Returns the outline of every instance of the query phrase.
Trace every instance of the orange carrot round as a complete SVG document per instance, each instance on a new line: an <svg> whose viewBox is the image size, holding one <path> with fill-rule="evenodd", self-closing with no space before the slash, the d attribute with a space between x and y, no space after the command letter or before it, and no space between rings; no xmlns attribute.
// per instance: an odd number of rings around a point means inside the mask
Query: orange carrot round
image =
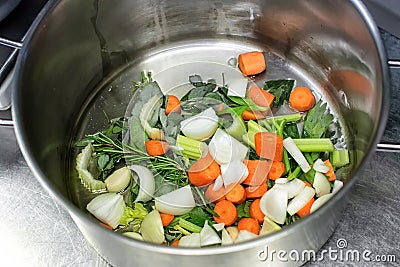
<svg viewBox="0 0 400 267"><path fill-rule="evenodd" d="M180 101L176 96L170 95L167 98L166 108L165 113L167 115L173 112L179 113L180 111Z"/></svg>
<svg viewBox="0 0 400 267"><path fill-rule="evenodd" d="M193 185L198 186L203 186L208 184L214 181L221 173L220 168L217 162L215 161L210 157L199 158L194 164L192 164L188 171L188 176L189 180Z"/></svg>
<svg viewBox="0 0 400 267"><path fill-rule="evenodd" d="M229 226L233 224L236 220L238 216L238 212L236 208L232 202L227 200L221 200L215 205L214 210L219 216L214 215L214 220L218 223L223 223L226 225L224 226Z"/></svg>
<svg viewBox="0 0 400 267"><path fill-rule="evenodd" d="M265 216L263 212L261 211L260 204L260 199L256 199L251 204L249 208L250 216L255 219L260 223L262 223L264 220Z"/></svg>
<svg viewBox="0 0 400 267"><path fill-rule="evenodd" d="M249 173L246 179L242 183L242 184L254 186L260 185L266 181L268 173L271 167L271 161L263 160L245 160L244 162L247 167Z"/></svg>
<svg viewBox="0 0 400 267"><path fill-rule="evenodd" d="M310 214L310 211L313 204L315 200L314 199L313 197L306 205L297 212L298 215L303 218L304 217L305 217Z"/></svg>
<svg viewBox="0 0 400 267"><path fill-rule="evenodd" d="M263 107L270 107L272 104L275 98L276 97L272 94L258 87L259 86L252 85L248 91L247 97L251 98L256 105Z"/></svg>
<svg viewBox="0 0 400 267"><path fill-rule="evenodd" d="M172 221L174 219L174 215L170 214L162 213L160 213L160 217L161 217L162 224L164 227L169 225Z"/></svg>
<svg viewBox="0 0 400 267"><path fill-rule="evenodd" d="M246 187L245 190L247 199L248 198L259 198L261 197L267 192L268 188L266 183L264 183L259 186L250 187Z"/></svg>
<svg viewBox="0 0 400 267"><path fill-rule="evenodd" d="M238 62L239 68L244 75L249 76L258 74L262 72L266 69L266 65L264 56L262 52L257 52L256 50L255 52L251 52L240 54L238 58Z"/></svg>
<svg viewBox="0 0 400 267"><path fill-rule="evenodd" d="M236 184L225 196L227 200L228 200L235 204L239 204L246 200L246 196L245 190L242 185L238 184Z"/></svg>
<svg viewBox="0 0 400 267"><path fill-rule="evenodd" d="M246 230L253 233L257 235L259 234L260 226L257 220L253 218L243 218L239 220L238 225L238 229L239 233L241 230Z"/></svg>
<svg viewBox="0 0 400 267"><path fill-rule="evenodd" d="M223 186L217 190L214 191L213 189L214 187L214 183L213 183L211 184L210 184L205 192L205 197L207 200L215 203L220 201L221 200L225 199L226 190L225 189Z"/></svg>
<svg viewBox="0 0 400 267"><path fill-rule="evenodd" d="M289 102L292 107L300 111L306 111L310 109L314 106L315 102L315 98L311 90L306 87L296 87L291 93L289 98Z"/></svg>
<svg viewBox="0 0 400 267"><path fill-rule="evenodd" d="M329 171L324 174L329 177L328 179L329 181L333 181L336 180L336 176L332 165L331 164L329 160L325 160L324 163L328 168L329 166Z"/></svg>
<svg viewBox="0 0 400 267"><path fill-rule="evenodd" d="M282 177L283 173L284 173L285 169L284 163L280 161L273 161L267 177L271 180L275 180Z"/></svg>
<svg viewBox="0 0 400 267"><path fill-rule="evenodd" d="M276 161L282 161L283 157L283 142L282 137L277 134L268 132L259 132L254 135L255 147L256 152L260 157L273 160Z"/></svg>
<svg viewBox="0 0 400 267"><path fill-rule="evenodd" d="M164 155L168 150L168 143L164 141L156 140L149 140L145 142L146 150L149 156L157 156Z"/></svg>
<svg viewBox="0 0 400 267"><path fill-rule="evenodd" d="M241 115L243 120L260 120L265 118L266 114L266 112L262 111L257 111L245 110Z"/></svg>

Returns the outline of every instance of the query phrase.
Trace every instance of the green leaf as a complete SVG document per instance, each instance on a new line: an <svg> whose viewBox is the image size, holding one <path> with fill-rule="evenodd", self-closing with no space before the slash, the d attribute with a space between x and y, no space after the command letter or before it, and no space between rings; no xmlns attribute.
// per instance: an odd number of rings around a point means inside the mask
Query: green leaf
<svg viewBox="0 0 400 267"><path fill-rule="evenodd" d="M108 155L106 154L101 154L98 158L97 163L98 161L98 167L100 171L103 171L107 165L110 159Z"/></svg>
<svg viewBox="0 0 400 267"><path fill-rule="evenodd" d="M138 117L134 116L132 116L128 119L129 131L129 135L130 139L129 144L134 148L138 149L142 151L146 151L145 148L145 142L147 139L147 137Z"/></svg>
<svg viewBox="0 0 400 267"><path fill-rule="evenodd" d="M283 135L284 139L288 137L290 137L294 139L296 139L300 138L299 132L296 123L288 123L290 124L286 124L284 128Z"/></svg>
<svg viewBox="0 0 400 267"><path fill-rule="evenodd" d="M124 207L124 212L120 220L119 224L125 226L132 222L132 221L136 219L137 220L142 221L143 219L148 213L147 211L141 203L135 203L134 208L127 206Z"/></svg>
<svg viewBox="0 0 400 267"><path fill-rule="evenodd" d="M333 115L329 113L325 114L327 110L327 103L323 103L320 99L311 110L309 110L304 120L304 124L302 138L319 138L323 137L328 129L329 125L333 122Z"/></svg>
<svg viewBox="0 0 400 267"><path fill-rule="evenodd" d="M272 80L265 82L263 89L267 91L274 95L275 97L273 104L274 107L278 107L282 105L284 102L288 100L291 92L294 86L294 80Z"/></svg>
<svg viewBox="0 0 400 267"><path fill-rule="evenodd" d="M246 201L244 202L243 202L237 206L238 214L238 219L236 220L239 220L244 217L251 217L250 214L250 206L252 202L250 201Z"/></svg>
<svg viewBox="0 0 400 267"><path fill-rule="evenodd" d="M229 99L236 103L237 104L244 107L247 107L247 110L258 111L263 111L268 110L266 109L268 108L259 106L256 104L254 102L251 98L244 98L236 96L229 96Z"/></svg>
<svg viewBox="0 0 400 267"><path fill-rule="evenodd" d="M189 212L189 214L190 218L188 219L187 220L201 227L203 227L206 220L210 221L210 216L205 213L201 207L197 206Z"/></svg>

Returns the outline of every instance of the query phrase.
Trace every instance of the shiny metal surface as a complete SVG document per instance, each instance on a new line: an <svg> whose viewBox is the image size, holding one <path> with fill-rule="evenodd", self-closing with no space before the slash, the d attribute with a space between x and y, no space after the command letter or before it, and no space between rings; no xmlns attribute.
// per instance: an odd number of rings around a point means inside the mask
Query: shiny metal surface
<svg viewBox="0 0 400 267"><path fill-rule="evenodd" d="M236 1L121 1L117 4L113 1L69 1L49 1L47 15L35 23L36 30L32 32L22 50L18 62L13 107L17 138L28 164L44 188L67 209L83 234L97 251L114 266L127 266L133 262L141 266L178 266L197 265L266 266L269 262L260 262L254 255L267 244L269 249L299 250L320 248L332 233L348 197L348 193L366 159L370 156L382 133L387 114L388 91L387 87L388 77L384 50L375 25L360 1ZM83 213L70 201L66 184L66 156L70 148L71 134L88 98L93 97L93 88L127 63L136 64L163 46L185 41L205 39L251 43L268 49L283 57L295 68L303 71L324 93L332 108L336 110L343 125L350 148L354 166L344 188L333 199L314 214L281 231L266 237L233 246L197 249L179 249L157 246L129 239L104 229ZM298 265L302 262L278 262L283 265ZM350 82L355 76L360 83Z"/></svg>
<svg viewBox="0 0 400 267"><path fill-rule="evenodd" d="M4 0L0 2L0 21L6 17L21 1L22 0Z"/></svg>

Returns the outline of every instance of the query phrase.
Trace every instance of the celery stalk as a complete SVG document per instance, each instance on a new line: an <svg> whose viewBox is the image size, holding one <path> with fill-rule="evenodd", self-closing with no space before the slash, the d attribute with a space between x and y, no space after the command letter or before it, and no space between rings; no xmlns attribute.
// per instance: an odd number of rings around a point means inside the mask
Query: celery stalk
<svg viewBox="0 0 400 267"><path fill-rule="evenodd" d="M349 159L349 154L347 149L343 150L334 150L331 154L330 160L333 167L338 168L342 167L348 164L349 164L350 160Z"/></svg>
<svg viewBox="0 0 400 267"><path fill-rule="evenodd" d="M332 152L334 151L334 147L330 139L328 138L318 138L320 139L314 138L303 138L299 139L293 139L294 142L301 152Z"/></svg>
<svg viewBox="0 0 400 267"><path fill-rule="evenodd" d="M197 160L198 159L202 157L203 152L206 148L206 144L203 142L199 141L180 135L179 134L176 141L176 145L182 149L181 154L182 152L182 155L188 158Z"/></svg>
<svg viewBox="0 0 400 267"><path fill-rule="evenodd" d="M301 171L301 167L299 166L297 166L295 170L288 175L287 179L288 181L293 180L293 179L298 177L300 175Z"/></svg>
<svg viewBox="0 0 400 267"><path fill-rule="evenodd" d="M233 121L231 125L225 129L227 133L236 139L240 141L242 140L242 136L246 133L246 126L242 118L235 113L232 112L231 114Z"/></svg>
<svg viewBox="0 0 400 267"><path fill-rule="evenodd" d="M200 233L202 229L202 228L184 219L180 219L179 222L179 226L191 232L196 233Z"/></svg>
<svg viewBox="0 0 400 267"><path fill-rule="evenodd" d="M301 113L296 113L292 114L284 115L269 117L261 121L261 122L266 121L264 122L269 122L274 121L278 123L281 121L285 120L286 124L287 123L299 121L302 117Z"/></svg>

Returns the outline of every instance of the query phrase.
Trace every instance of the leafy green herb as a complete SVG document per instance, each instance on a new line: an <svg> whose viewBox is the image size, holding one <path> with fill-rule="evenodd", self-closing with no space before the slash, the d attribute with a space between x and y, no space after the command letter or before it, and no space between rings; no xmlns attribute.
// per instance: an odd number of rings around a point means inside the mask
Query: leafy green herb
<svg viewBox="0 0 400 267"><path fill-rule="evenodd" d="M152 76L152 72L148 72L142 71L141 74L141 80L139 81L132 81L134 85L134 90L140 89L141 88L148 84L153 82Z"/></svg>
<svg viewBox="0 0 400 267"><path fill-rule="evenodd" d="M270 179L267 179L267 187L269 188L271 188L275 185L275 181Z"/></svg>
<svg viewBox="0 0 400 267"><path fill-rule="evenodd" d="M295 222L299 219L300 219L300 216L296 215L298 214L291 215L287 214L285 221L284 226L289 225Z"/></svg>
<svg viewBox="0 0 400 267"><path fill-rule="evenodd" d="M290 137L294 139L300 138L299 132L296 123L288 123L290 124L286 124L284 129L283 131L283 135L284 139L288 137Z"/></svg>
<svg viewBox="0 0 400 267"><path fill-rule="evenodd" d="M238 217L237 220L239 220L244 217L251 217L250 214L250 206L252 202L250 201L246 201L244 202L243 202L237 206L238 213Z"/></svg>
<svg viewBox="0 0 400 267"><path fill-rule="evenodd" d="M134 230L135 231L139 230L140 226L141 223L143 219L148 213L147 211L141 203L135 203L133 208L126 206L124 208L124 212L120 220L119 224L123 226L128 226L126 225L131 224L133 226Z"/></svg>
<svg viewBox="0 0 400 267"><path fill-rule="evenodd" d="M288 100L291 92L294 86L294 80L272 80L265 82L263 89L267 91L274 95L275 97L273 104L274 107L278 107L282 105L284 102Z"/></svg>
<svg viewBox="0 0 400 267"><path fill-rule="evenodd" d="M331 113L326 114L327 110L327 103L323 103L320 99L311 110L309 110L304 120L304 124L302 138L319 138L323 137L327 130L329 126L332 122L334 117Z"/></svg>

